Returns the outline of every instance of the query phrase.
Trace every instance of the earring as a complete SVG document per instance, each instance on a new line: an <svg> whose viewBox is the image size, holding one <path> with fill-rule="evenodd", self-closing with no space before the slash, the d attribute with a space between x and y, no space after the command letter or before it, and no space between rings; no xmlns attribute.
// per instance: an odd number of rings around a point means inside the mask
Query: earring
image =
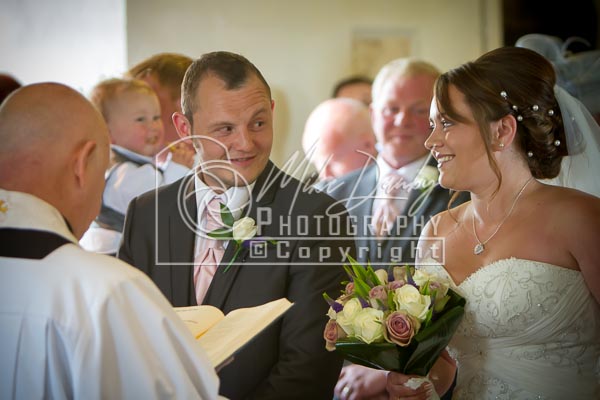
<svg viewBox="0 0 600 400"><path fill-rule="evenodd" d="M501 148L504 148L505 144L501 142L497 145Z"/></svg>

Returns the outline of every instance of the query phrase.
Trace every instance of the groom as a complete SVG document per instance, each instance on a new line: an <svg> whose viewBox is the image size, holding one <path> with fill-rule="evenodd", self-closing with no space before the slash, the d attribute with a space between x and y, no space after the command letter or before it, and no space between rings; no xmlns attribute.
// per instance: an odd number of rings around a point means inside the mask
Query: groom
<svg viewBox="0 0 600 400"><path fill-rule="evenodd" d="M274 105L268 84L255 66L240 55L224 52L204 54L190 66L184 77L182 99L183 113L174 113L173 121L181 137L191 137L199 159L195 174L132 200L128 211L119 256L148 274L174 306L188 306L202 303L216 306L226 313L238 308L256 306L285 296L295 304L281 319L255 338L235 356L234 361L220 371L221 394L229 398L291 399L332 398L334 386L341 367L341 359L334 353L326 352L323 335L328 307L322 297L324 291L337 298L344 275L342 267L346 253L354 254L355 249L346 211L325 194L303 192L301 183L285 174L269 161L273 136L272 115ZM223 223L219 215L212 212L217 202L226 205L236 218L249 217L258 225L255 245L241 246L234 240L219 244L206 234Z"/></svg>

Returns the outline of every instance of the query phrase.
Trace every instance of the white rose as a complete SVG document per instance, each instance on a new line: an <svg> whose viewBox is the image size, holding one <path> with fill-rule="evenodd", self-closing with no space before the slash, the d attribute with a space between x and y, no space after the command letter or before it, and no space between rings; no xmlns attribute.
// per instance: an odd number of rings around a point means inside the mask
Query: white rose
<svg viewBox="0 0 600 400"><path fill-rule="evenodd" d="M438 180L439 176L439 172L437 168L429 165L425 165L419 172L413 183L417 188L425 189L436 184Z"/></svg>
<svg viewBox="0 0 600 400"><path fill-rule="evenodd" d="M396 266L393 268L393 272L394 280L398 281L400 280L405 281L407 280L406 267L402 266Z"/></svg>
<svg viewBox="0 0 600 400"><path fill-rule="evenodd" d="M413 276L413 279L416 284L420 287L422 287L426 282L431 280L431 275L425 272L420 270L416 270Z"/></svg>
<svg viewBox="0 0 600 400"><path fill-rule="evenodd" d="M429 280L429 293L436 291L436 299L439 299L443 297L447 294L449 287L449 281L446 279L434 274L430 274L421 270L416 270L413 276L413 280L420 288Z"/></svg>
<svg viewBox="0 0 600 400"><path fill-rule="evenodd" d="M431 296L422 296L415 287L407 284L395 290L394 297L394 301L398 311L404 311L417 319L421 322L425 320L428 310L431 304Z"/></svg>
<svg viewBox="0 0 600 400"><path fill-rule="evenodd" d="M436 300L440 299L447 295L450 285L448 281L444 280L439 280L441 281L430 282L430 290L431 292L435 290L436 292Z"/></svg>
<svg viewBox="0 0 600 400"><path fill-rule="evenodd" d="M348 336L354 335L354 331L353 324L355 318L362 309L362 306L359 300L355 298L353 298L346 303L342 311L338 312L336 317L336 321L341 328L345 331Z"/></svg>
<svg viewBox="0 0 600 400"><path fill-rule="evenodd" d="M256 224L253 218L248 217L244 217L234 222L232 229L233 239L237 241L243 241L248 240L252 238L256 235L257 229Z"/></svg>
<svg viewBox="0 0 600 400"><path fill-rule="evenodd" d="M329 307L329 309L327 313L327 315L330 319L335 320L336 320L337 316L337 314L333 309L332 307Z"/></svg>
<svg viewBox="0 0 600 400"><path fill-rule="evenodd" d="M379 269L375 271L375 273L382 284L383 285L387 284L388 282L388 273L386 269Z"/></svg>
<svg viewBox="0 0 600 400"><path fill-rule="evenodd" d="M384 314L382 310L378 310L373 308L364 308L358 313L354 319L354 326L355 336L367 344L374 342L383 340L383 326L382 322Z"/></svg>

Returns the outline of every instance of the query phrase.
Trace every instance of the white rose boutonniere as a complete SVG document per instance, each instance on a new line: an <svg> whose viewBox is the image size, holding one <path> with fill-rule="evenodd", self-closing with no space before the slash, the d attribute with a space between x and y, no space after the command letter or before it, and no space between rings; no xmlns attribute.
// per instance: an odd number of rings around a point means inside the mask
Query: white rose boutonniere
<svg viewBox="0 0 600 400"><path fill-rule="evenodd" d="M244 217L234 222L232 228L232 233L233 239L237 242L241 242L252 239L256 235L257 229L256 223L254 219L249 217Z"/></svg>
<svg viewBox="0 0 600 400"><path fill-rule="evenodd" d="M235 243L235 252L231 260L224 270L223 273L227 272L244 247L249 247L250 242L269 242L275 245L276 241L263 238L255 238L258 230L255 219L248 217L243 217L236 221L231 212L225 204L221 203L220 206L220 214L224 227L212 231L207 234L214 239L231 240Z"/></svg>
<svg viewBox="0 0 600 400"><path fill-rule="evenodd" d="M414 187L423 190L425 190L437 184L439 176L439 172L437 168L429 165L425 165L419 172L413 182Z"/></svg>

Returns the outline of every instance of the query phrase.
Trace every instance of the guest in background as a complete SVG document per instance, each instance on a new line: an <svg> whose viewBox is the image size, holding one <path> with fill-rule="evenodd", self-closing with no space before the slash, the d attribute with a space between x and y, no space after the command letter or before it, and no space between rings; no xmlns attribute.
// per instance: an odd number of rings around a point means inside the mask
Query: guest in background
<svg viewBox="0 0 600 400"><path fill-rule="evenodd" d="M344 79L338 82L333 89L332 98L352 98L361 101L368 107L371 103L372 80L366 76L356 75Z"/></svg>
<svg viewBox="0 0 600 400"><path fill-rule="evenodd" d="M348 98L337 98L327 100L318 105L309 116L306 122L302 140L302 144L304 152L318 172L321 181L339 177L367 165L376 158L375 138L371 124L368 108L360 101Z"/></svg>
<svg viewBox="0 0 600 400"><path fill-rule="evenodd" d="M328 306L321 294L337 295L345 276L342 266L346 253L354 254L354 240L349 239L348 216L344 209L323 193L308 193L302 190L302 184L281 171L269 160L273 137L273 103L269 86L258 69L243 56L227 52L212 52L204 55L189 67L183 81L183 113L175 113L174 122L180 135L193 139L199 160L194 175L134 199L129 206L119 257L135 265L150 276L175 307L205 304L216 306L226 314L235 309L259 305L285 296L295 304L281 319L259 335L236 355L232 363L220 371L222 395L232 399L330 399L343 360L325 349L323 334ZM206 234L224 226L220 210L225 205L238 222L243 215L249 227L256 223L258 248L250 244L247 248L230 239L216 240ZM273 239L276 243L270 243L261 238Z"/></svg>
<svg viewBox="0 0 600 400"><path fill-rule="evenodd" d="M162 147L164 135L158 98L150 86L141 80L131 79L110 79L96 84L91 95L91 101L101 113L108 126L111 142L112 164L106 175L106 185L102 198L102 210L81 241L81 245L87 250L107 254L116 255L121 237L125 213L129 203L133 198L164 183L169 183L179 178L179 171L171 171L178 166L170 164L165 172L156 167L155 156Z"/></svg>
<svg viewBox="0 0 600 400"><path fill-rule="evenodd" d="M586 107L579 107L579 112L569 121L564 121L565 125L579 131L585 131L578 127L584 124L588 126L594 126L590 119L594 117L595 123L600 123L600 50L591 50L569 55L567 50L569 44L572 40L563 41L556 37L537 34L528 34L518 40L516 46L528 48L537 52L550 61L557 74L557 84L581 102ZM544 182L560 186L575 188L600 197L600 177L597 173L594 180L588 172L600 170L600 146L590 140L586 146L574 142L578 138L573 138L570 147L570 156L563 159L560 174L555 178L544 180ZM584 175L587 179L581 179Z"/></svg>
<svg viewBox="0 0 600 400"><path fill-rule="evenodd" d="M53 83L43 83L23 87L15 92L0 107L0 282L0 399L64 398L87 399L163 399L167 398L212 399L217 397L218 379L206 355L156 286L142 273L117 259L83 251L76 243L99 210L109 156L109 141L107 128L101 116L83 96L68 87Z"/></svg>
<svg viewBox="0 0 600 400"><path fill-rule="evenodd" d="M22 86L20 82L12 76L8 74L0 74L0 105L8 95Z"/></svg>
<svg viewBox="0 0 600 400"><path fill-rule="evenodd" d="M158 159L159 166L165 168L168 163L172 161L189 168L193 167L195 152L190 142L180 140L172 120L174 112L181 112L181 85L186 70L192 64L192 59L184 55L175 53L158 53L142 61L131 68L128 73L130 77L140 79L149 84L157 94L160 103L162 120L165 133L165 145L168 146L168 151L160 152Z"/></svg>
<svg viewBox="0 0 600 400"><path fill-rule="evenodd" d="M600 121L600 50L596 49L574 53L569 52L569 45L583 39L574 37L564 41L557 37L540 34L528 34L518 39L515 46L527 48L535 51L542 55L551 62L557 74L557 84L583 103L591 114L595 117L597 122Z"/></svg>

